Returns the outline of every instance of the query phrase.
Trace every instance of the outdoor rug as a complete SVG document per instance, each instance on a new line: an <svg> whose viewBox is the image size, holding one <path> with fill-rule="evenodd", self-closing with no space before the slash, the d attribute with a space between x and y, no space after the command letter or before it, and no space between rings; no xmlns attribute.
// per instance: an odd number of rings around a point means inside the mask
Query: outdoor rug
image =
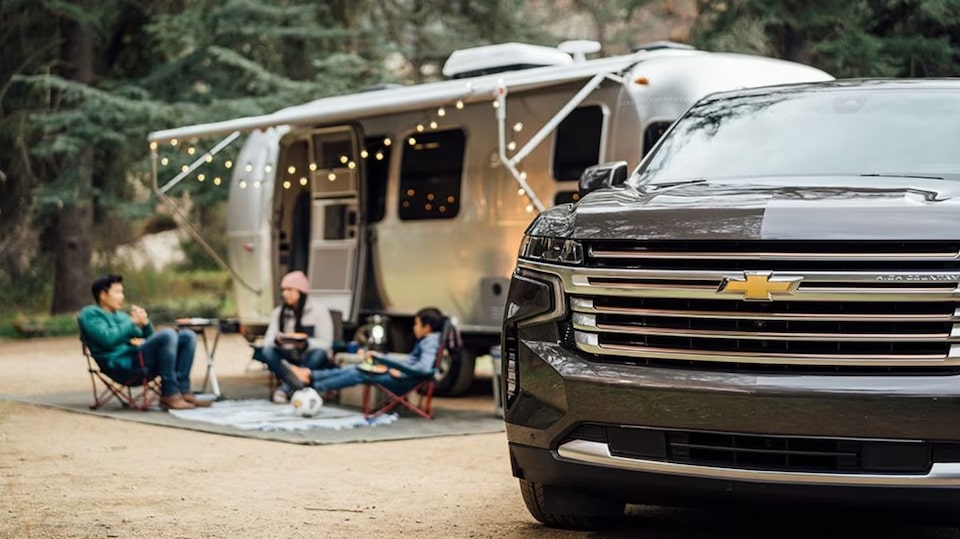
<svg viewBox="0 0 960 539"><path fill-rule="evenodd" d="M244 430L271 431L296 431L314 429L329 429L338 430L390 424L398 420L398 414L385 414L368 420L362 413L330 405L323 406L315 416L308 418L297 413L292 405L278 405L262 399L222 401L209 408L199 408L187 410L170 410L170 414L180 419L233 427Z"/></svg>
<svg viewBox="0 0 960 539"><path fill-rule="evenodd" d="M434 419L428 420L403 412L389 415L369 423L357 409L326 404L315 418L302 418L294 414L292 406L274 404L264 399L223 400L216 402L211 408L180 411L169 413L159 409L145 412L123 408L114 401L97 410L90 410L91 397L89 391L81 393L64 393L29 395L0 395L0 399L11 400L117 419L218 434L311 445L384 441L500 432L504 430L503 420L492 413L475 411L435 408Z"/></svg>

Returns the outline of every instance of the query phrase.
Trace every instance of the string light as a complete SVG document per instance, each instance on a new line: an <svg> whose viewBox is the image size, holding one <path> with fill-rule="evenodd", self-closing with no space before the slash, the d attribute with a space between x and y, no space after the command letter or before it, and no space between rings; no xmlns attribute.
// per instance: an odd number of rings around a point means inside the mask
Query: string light
<svg viewBox="0 0 960 539"><path fill-rule="evenodd" d="M296 167L292 165L288 167L287 171L289 175L294 175L296 172Z"/></svg>
<svg viewBox="0 0 960 539"><path fill-rule="evenodd" d="M500 105L499 101L494 100L492 103L493 108L499 108L500 106Z"/></svg>
<svg viewBox="0 0 960 539"><path fill-rule="evenodd" d="M270 165L266 165L264 168L264 169L266 173L270 173L272 170L272 166Z"/></svg>
<svg viewBox="0 0 960 539"><path fill-rule="evenodd" d="M337 177L336 174L331 172L331 173L328 174L328 180L331 182L335 181Z"/></svg>
<svg viewBox="0 0 960 539"><path fill-rule="evenodd" d="M523 196L525 195L525 191L523 188L519 188L517 192L517 193L519 196Z"/></svg>
<svg viewBox="0 0 960 539"><path fill-rule="evenodd" d="M158 150L157 149L158 145L157 142L153 141L155 142L150 142L149 146L152 151Z"/></svg>
<svg viewBox="0 0 960 539"><path fill-rule="evenodd" d="M259 189L261 186L261 182L258 180L254 182L253 186L255 189Z"/></svg>
<svg viewBox="0 0 960 539"><path fill-rule="evenodd" d="M527 174L525 171L521 171L523 172L520 172L519 176L522 180L526 180L527 176Z"/></svg>
<svg viewBox="0 0 960 539"><path fill-rule="evenodd" d="M291 182L288 180L287 180L283 182L283 187L285 190L289 190L291 187Z"/></svg>
<svg viewBox="0 0 960 539"><path fill-rule="evenodd" d="M220 177L215 177L213 181L214 185L218 186L221 185L222 180L221 179Z"/></svg>
<svg viewBox="0 0 960 539"><path fill-rule="evenodd" d="M197 150L193 147L189 147L186 152L190 155L194 155L196 151Z"/></svg>
<svg viewBox="0 0 960 539"><path fill-rule="evenodd" d="M342 164L346 164L348 161L349 160L347 156L345 155L344 155L340 157L340 161Z"/></svg>
<svg viewBox="0 0 960 539"><path fill-rule="evenodd" d="M308 183L308 179L305 177L301 177L299 181L300 185L302 186L306 186Z"/></svg>
<svg viewBox="0 0 960 539"><path fill-rule="evenodd" d="M437 115L440 117L444 117L446 114L444 107L439 107L437 111Z"/></svg>
<svg viewBox="0 0 960 539"><path fill-rule="evenodd" d="M174 138L175 139L171 139L170 142L171 146L177 146L178 144L178 140Z"/></svg>
<svg viewBox="0 0 960 539"><path fill-rule="evenodd" d="M227 160L226 162L225 160L224 166L227 170L228 169L232 168L232 164L233 164L231 160Z"/></svg>
<svg viewBox="0 0 960 539"><path fill-rule="evenodd" d="M186 165L182 165L181 170L183 172L185 172L190 168Z"/></svg>
<svg viewBox="0 0 960 539"><path fill-rule="evenodd" d="M511 151L515 150L517 146L517 143L514 141L510 141L507 146L507 149Z"/></svg>
<svg viewBox="0 0 960 539"><path fill-rule="evenodd" d="M362 149L360 153L361 158L362 158L366 159L368 156L369 155L367 150L366 149Z"/></svg>
<svg viewBox="0 0 960 539"><path fill-rule="evenodd" d="M212 155L208 154L206 154L205 159L206 163L212 163L214 158L213 157Z"/></svg>
<svg viewBox="0 0 960 539"><path fill-rule="evenodd" d="M162 163L160 164L164 166L168 165L169 161L170 160L166 157L163 157L160 162Z"/></svg>
<svg viewBox="0 0 960 539"><path fill-rule="evenodd" d="M458 99L455 106L457 108L455 109L462 110L464 107L464 103L462 99Z"/></svg>
<svg viewBox="0 0 960 539"><path fill-rule="evenodd" d="M384 156L384 154L380 151L378 151L375 156L376 159L379 160L383 160Z"/></svg>
<svg viewBox="0 0 960 539"><path fill-rule="evenodd" d="M392 144L392 140L388 137L386 137L383 142L384 146L389 146Z"/></svg>
<svg viewBox="0 0 960 539"><path fill-rule="evenodd" d="M518 122L513 125L513 131L515 132L521 132L524 126L522 122Z"/></svg>
<svg viewBox="0 0 960 539"><path fill-rule="evenodd" d="M435 121L431 121L429 125L430 125L431 129L437 129L438 127L438 123Z"/></svg>
<svg viewBox="0 0 960 539"><path fill-rule="evenodd" d="M318 167L316 163L310 163L309 166L310 171L314 172L315 171L316 171Z"/></svg>
<svg viewBox="0 0 960 539"><path fill-rule="evenodd" d="M245 180L241 180L238 185L240 189L246 189L247 185L247 183Z"/></svg>
<svg viewBox="0 0 960 539"><path fill-rule="evenodd" d="M417 133L418 132L423 132L424 130L425 129L423 124L419 123L416 126Z"/></svg>
<svg viewBox="0 0 960 539"><path fill-rule="evenodd" d="M204 182L206 177L205 178L205 174L201 174L203 173L199 174L198 173L197 178L198 182Z"/></svg>
<svg viewBox="0 0 960 539"><path fill-rule="evenodd" d="M534 208L532 204L528 204L526 207L526 212L528 213L532 213Z"/></svg>
<svg viewBox="0 0 960 539"><path fill-rule="evenodd" d="M349 169L355 169L356 165L356 163L352 161L349 161L347 165Z"/></svg>
<svg viewBox="0 0 960 539"><path fill-rule="evenodd" d="M414 146L416 144L416 140L414 137L410 137L408 140L408 142L410 146Z"/></svg>
<svg viewBox="0 0 960 539"><path fill-rule="evenodd" d="M244 167L245 171L250 172L251 172L253 168L251 163L248 162Z"/></svg>

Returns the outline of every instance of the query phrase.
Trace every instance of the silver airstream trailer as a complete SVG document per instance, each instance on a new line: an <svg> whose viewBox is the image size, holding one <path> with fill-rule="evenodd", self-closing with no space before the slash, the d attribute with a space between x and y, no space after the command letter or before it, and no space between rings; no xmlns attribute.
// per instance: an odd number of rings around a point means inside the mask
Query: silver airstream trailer
<svg viewBox="0 0 960 539"><path fill-rule="evenodd" d="M763 57L705 52L671 44L656 44L626 55L586 61L583 41L555 48L509 43L455 52L444 66L445 81L325 98L265 115L154 132L148 135L156 162L158 144L217 135L226 136L211 154L248 132L231 177L227 223L229 244L227 267L233 273L239 322L252 336L266 326L271 309L277 303L279 277L293 269L305 270L312 284L311 297L341 313L348 333L374 313L388 316L395 350L405 349L411 316L422 306L435 305L458 320L467 350L458 365L451 365L438 389L450 395L465 390L473 379L474 358L496 345L509 276L522 235L533 215L544 207L576 201L579 176L588 165L621 159L635 166L666 128L694 101L711 92L766 84L828 80L833 77L812 67ZM156 191L161 195L203 164L200 160Z"/></svg>

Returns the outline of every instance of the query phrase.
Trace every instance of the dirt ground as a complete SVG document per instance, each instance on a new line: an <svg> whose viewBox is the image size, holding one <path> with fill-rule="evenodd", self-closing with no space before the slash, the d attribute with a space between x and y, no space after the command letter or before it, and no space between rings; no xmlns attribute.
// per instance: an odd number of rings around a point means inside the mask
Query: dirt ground
<svg viewBox="0 0 960 539"><path fill-rule="evenodd" d="M360 444L310 446L217 435L111 419L0 399L0 537L144 537L167 538L224 537L465 537L540 536L546 531L529 516L520 498L516 480L510 476L504 433ZM0 342L0 396L88 390L90 384L77 338L49 338ZM229 334L222 339L216 354L217 371L225 393L232 383L266 384L265 374L249 369L249 350L239 336ZM492 396L480 394L462 399L443 399L440 405L494 410ZM204 366L197 356L192 379L202 382Z"/></svg>

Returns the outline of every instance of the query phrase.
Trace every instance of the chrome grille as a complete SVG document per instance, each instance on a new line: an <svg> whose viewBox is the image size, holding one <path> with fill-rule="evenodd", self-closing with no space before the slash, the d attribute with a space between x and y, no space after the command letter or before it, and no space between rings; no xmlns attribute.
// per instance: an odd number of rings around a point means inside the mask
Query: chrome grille
<svg viewBox="0 0 960 539"><path fill-rule="evenodd" d="M736 364L905 369L960 368L960 292L960 242L827 242L606 242L585 244L586 268L552 267L563 280L578 349L600 356L682 364L704 362ZM742 285L754 273L765 275L761 299L732 289L720 294L721 284L733 280ZM763 288L779 279L795 284L789 288Z"/></svg>

